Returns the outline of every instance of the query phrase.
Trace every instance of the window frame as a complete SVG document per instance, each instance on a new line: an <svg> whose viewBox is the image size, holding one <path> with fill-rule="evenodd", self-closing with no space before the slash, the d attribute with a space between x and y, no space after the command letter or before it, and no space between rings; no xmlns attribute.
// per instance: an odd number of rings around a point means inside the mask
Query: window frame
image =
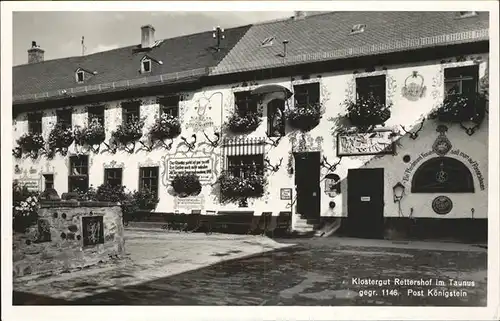
<svg viewBox="0 0 500 321"><path fill-rule="evenodd" d="M444 68L444 93L445 97L451 94L449 89L447 91L447 84L455 83L458 82L459 88L458 94L463 94L463 85L465 81L472 81L474 84L474 89L472 94L478 93L479 89L479 68L476 64L472 65L455 67ZM470 71L468 75L466 71L464 74L461 73L457 75L447 75L447 73L457 73L462 70Z"/></svg>
<svg viewBox="0 0 500 321"><path fill-rule="evenodd" d="M294 94L294 102L295 106L314 106L320 103L321 94L321 90L319 82L311 82L304 84L298 84L293 86ZM310 89L314 87L314 91Z"/></svg>
<svg viewBox="0 0 500 321"><path fill-rule="evenodd" d="M148 58L143 58L141 62L141 69L142 73L150 73L152 70L152 60ZM146 63L149 64L149 68L145 68L145 65Z"/></svg>
<svg viewBox="0 0 500 321"><path fill-rule="evenodd" d="M129 122L129 117L131 117L136 116L139 120L140 118L141 110L141 106L140 102L123 102L122 104L121 102L122 114L122 124L125 125Z"/></svg>
<svg viewBox="0 0 500 321"><path fill-rule="evenodd" d="M359 101L361 99L365 99L371 92L376 100L377 98L381 104L385 105L387 101L387 74L382 74L380 75L376 75L356 78L356 101ZM375 88L375 91L372 89Z"/></svg>
<svg viewBox="0 0 500 321"><path fill-rule="evenodd" d="M76 76L76 82L79 83L84 83L85 81L85 72L82 70L78 70L76 73L75 78ZM81 77L81 81L80 79Z"/></svg>
<svg viewBox="0 0 500 321"><path fill-rule="evenodd" d="M68 187L68 192L72 192L79 184L76 182L80 181L84 181L85 191L89 188L89 155L80 155L78 156L70 156L69 159ZM76 169L85 169L83 174ZM75 160L81 160L78 164Z"/></svg>
<svg viewBox="0 0 500 321"><path fill-rule="evenodd" d="M274 99L267 104L267 135L270 137L280 137L285 135L285 118L284 114L285 110L285 101L281 99ZM280 128L274 128L273 123L279 109L281 112L281 120L280 125L279 123ZM274 134L277 130L280 134Z"/></svg>
<svg viewBox="0 0 500 321"><path fill-rule="evenodd" d="M43 125L43 113L39 112L31 112L33 113L28 113L28 132L32 134L42 134L43 130L42 123Z"/></svg>
<svg viewBox="0 0 500 321"><path fill-rule="evenodd" d="M44 184L44 190L50 189L54 189L54 174L43 174ZM49 184L51 184L51 187L48 187Z"/></svg>
<svg viewBox="0 0 500 321"><path fill-rule="evenodd" d="M159 166L145 166L143 167L139 167L139 191L141 192L145 190L145 185L146 187L145 180L149 180L151 183L151 180L155 180L154 184L151 184L151 186L155 185L155 188L146 188L148 190L153 193L157 198L159 194ZM149 171L153 170L153 174L151 174L151 177L147 177L143 175L148 169Z"/></svg>
<svg viewBox="0 0 500 321"><path fill-rule="evenodd" d="M240 91L238 92L234 92L235 106L236 110L238 113L243 114L247 112L258 112L258 104L257 100L255 96L251 94L251 91Z"/></svg>
<svg viewBox="0 0 500 321"><path fill-rule="evenodd" d="M88 107L87 118L87 119L89 126L94 118L97 118L99 122L102 126L105 126L105 107L104 105L100 105L98 106L94 106ZM99 110L98 114L94 111ZM102 109L102 113L100 112Z"/></svg>
<svg viewBox="0 0 500 321"><path fill-rule="evenodd" d="M123 168L105 168L104 171L104 183L105 185L116 186L123 186ZM112 183L109 181L115 181L119 181L118 185L117 183ZM116 177L110 177L111 172L115 174L114 176ZM118 173L119 173L119 175L115 175Z"/></svg>
<svg viewBox="0 0 500 321"><path fill-rule="evenodd" d="M160 116L161 116L166 113L176 118L179 116L179 111L180 95L171 95L167 96L161 97L158 100L159 104L159 108Z"/></svg>
<svg viewBox="0 0 500 321"><path fill-rule="evenodd" d="M248 154L246 155L233 155L227 156L227 171L230 175L234 177L247 178L252 172L254 165L252 161L256 160L255 167L258 170L252 173L259 175L264 175L264 154Z"/></svg>
<svg viewBox="0 0 500 321"><path fill-rule="evenodd" d="M64 128L72 128L73 122L72 124L72 119L73 113L72 109L68 108L66 108L62 109L56 110L56 123L59 124L63 124L64 126ZM68 118L62 117L61 116L66 114L67 117L68 115ZM69 120L69 124L68 122Z"/></svg>

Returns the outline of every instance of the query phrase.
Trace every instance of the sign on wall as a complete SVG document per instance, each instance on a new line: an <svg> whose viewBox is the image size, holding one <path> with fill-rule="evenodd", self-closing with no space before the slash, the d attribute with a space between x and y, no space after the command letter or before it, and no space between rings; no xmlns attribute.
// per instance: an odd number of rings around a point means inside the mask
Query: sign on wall
<svg viewBox="0 0 500 321"><path fill-rule="evenodd" d="M280 199L283 200L291 200L292 198L292 189L290 188L281 188L280 191Z"/></svg>
<svg viewBox="0 0 500 321"><path fill-rule="evenodd" d="M379 132L347 134L339 134L337 137L337 156L369 155L386 154L394 154L394 148L393 135L391 131L381 131Z"/></svg>
<svg viewBox="0 0 500 321"><path fill-rule="evenodd" d="M174 200L174 208L177 209L196 210L200 210L204 208L204 203L205 200L203 195L199 195L197 196L186 197L184 198L176 197Z"/></svg>
<svg viewBox="0 0 500 321"><path fill-rule="evenodd" d="M200 182L206 182L211 180L213 176L213 161L211 157L207 156L201 156L203 157L179 158L171 158L167 160L167 180L170 181L178 174L187 174L192 173L198 175Z"/></svg>
<svg viewBox="0 0 500 321"><path fill-rule="evenodd" d="M40 191L41 179L39 178L35 178L24 177L17 179L17 180L20 186L26 186L29 191L36 192Z"/></svg>

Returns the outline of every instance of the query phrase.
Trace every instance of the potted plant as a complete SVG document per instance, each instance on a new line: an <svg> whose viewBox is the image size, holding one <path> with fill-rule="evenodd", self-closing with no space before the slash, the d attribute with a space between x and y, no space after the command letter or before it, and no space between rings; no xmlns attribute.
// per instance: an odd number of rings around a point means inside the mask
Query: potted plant
<svg viewBox="0 0 500 321"><path fill-rule="evenodd" d="M41 134L35 133L24 133L17 141L18 146L21 150L21 154L24 153L30 154L29 155L34 158L37 158L40 152L44 150L45 142Z"/></svg>
<svg viewBox="0 0 500 321"><path fill-rule="evenodd" d="M357 126L362 131L367 130L374 126L383 124L390 118L391 114L390 110L393 104L387 104L383 103L378 99L372 95L367 96L369 97L361 97L355 101L349 100L345 101L347 112L347 117L350 121L352 125Z"/></svg>
<svg viewBox="0 0 500 321"><path fill-rule="evenodd" d="M202 187L198 175L191 173L185 174L179 174L175 176L171 183L174 190L180 197L184 197L196 195L200 194Z"/></svg>
<svg viewBox="0 0 500 321"><path fill-rule="evenodd" d="M62 156L66 156L69 146L74 142L74 136L72 131L70 127L65 124L61 123L56 123L55 127L52 130L49 135L48 142L49 157L53 157L56 152L60 152Z"/></svg>
<svg viewBox="0 0 500 321"><path fill-rule="evenodd" d="M242 199L262 197L264 195L265 179L262 175L253 173L245 177L236 177L226 172L223 172L218 179L218 182L220 190L221 202L238 202Z"/></svg>
<svg viewBox="0 0 500 321"><path fill-rule="evenodd" d="M156 118L155 122L152 127L150 133L150 138L152 143L159 142L163 144L165 139L173 139L181 134L181 126L180 122L178 118L164 112L160 117Z"/></svg>
<svg viewBox="0 0 500 321"><path fill-rule="evenodd" d="M144 120L140 119L136 117L131 117L133 118L124 124L119 125L115 132L113 132L112 136L115 142L119 146L121 146L130 153L134 152L135 147L135 143L142 137L142 132L144 125ZM132 147L128 146L132 143Z"/></svg>
<svg viewBox="0 0 500 321"><path fill-rule="evenodd" d="M452 122L459 123L469 121L479 123L485 118L487 102L486 96L482 93L477 93L469 95L458 93L451 93L445 98L440 106L429 115L429 118L434 119L436 118L444 122Z"/></svg>
<svg viewBox="0 0 500 321"><path fill-rule="evenodd" d="M240 133L238 134L248 133L253 131L261 124L261 119L258 113L253 111L239 112L241 111L235 111L230 116L226 123L226 126L228 130L234 133Z"/></svg>
<svg viewBox="0 0 500 321"><path fill-rule="evenodd" d="M293 108L286 110L285 114L291 126L297 129L304 131L308 131L312 129L319 124L321 117L321 104L315 104L297 105Z"/></svg>
<svg viewBox="0 0 500 321"><path fill-rule="evenodd" d="M74 133L75 143L81 146L89 146L96 154L99 150L100 146L102 142L104 142L106 136L104 127L97 119L93 119L87 127L82 129L77 128Z"/></svg>

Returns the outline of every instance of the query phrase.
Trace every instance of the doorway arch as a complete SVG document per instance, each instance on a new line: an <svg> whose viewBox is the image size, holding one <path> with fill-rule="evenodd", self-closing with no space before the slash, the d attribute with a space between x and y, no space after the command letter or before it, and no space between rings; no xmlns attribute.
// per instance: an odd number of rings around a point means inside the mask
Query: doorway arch
<svg viewBox="0 0 500 321"><path fill-rule="evenodd" d="M411 187L411 193L474 193L474 186L472 174L468 168L460 161L456 159L448 157L438 157L428 160L420 165L413 175Z"/></svg>

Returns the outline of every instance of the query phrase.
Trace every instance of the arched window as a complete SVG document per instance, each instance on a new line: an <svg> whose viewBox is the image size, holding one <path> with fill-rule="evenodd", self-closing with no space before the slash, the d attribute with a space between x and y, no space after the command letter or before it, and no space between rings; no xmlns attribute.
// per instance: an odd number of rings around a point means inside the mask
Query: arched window
<svg viewBox="0 0 500 321"><path fill-rule="evenodd" d="M461 162L453 158L445 157L437 157L424 162L416 171L413 177L411 191L413 193L474 193L473 176L467 167Z"/></svg>

